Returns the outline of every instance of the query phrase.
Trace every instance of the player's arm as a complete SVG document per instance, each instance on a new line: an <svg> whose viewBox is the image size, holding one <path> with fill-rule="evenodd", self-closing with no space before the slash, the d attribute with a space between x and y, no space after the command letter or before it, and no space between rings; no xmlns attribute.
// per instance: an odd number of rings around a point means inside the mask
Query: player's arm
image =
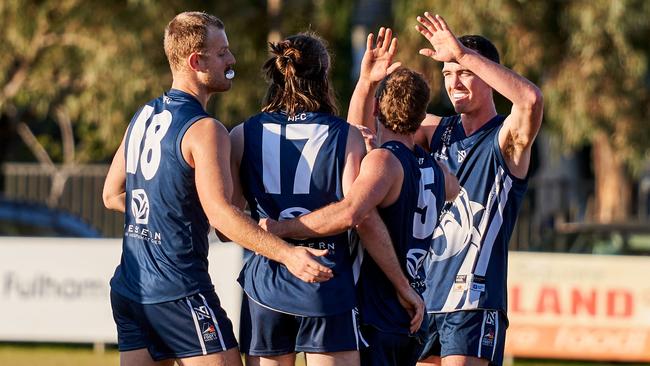
<svg viewBox="0 0 650 366"><path fill-rule="evenodd" d="M125 134L111 164L106 178L104 184L102 196L104 204L106 208L124 213L125 211L125 202L126 194L125 189L126 177L125 156L124 147L126 135Z"/></svg>
<svg viewBox="0 0 650 366"><path fill-rule="evenodd" d="M351 124L357 125L361 125L376 133L374 110L375 100L374 102L375 91L379 83L383 78L391 73L401 65L400 61L393 63L393 58L397 51L397 38L393 36L392 29L381 27L378 33L376 43L372 33L368 34L366 50L362 59L359 78L352 96L350 102L347 119Z"/></svg>
<svg viewBox="0 0 650 366"><path fill-rule="evenodd" d="M349 189L344 199L338 202L331 204L313 212L290 220L279 222L268 220L261 222L268 230L282 237L319 237L337 234L354 227L363 222L371 211L384 200L401 170L401 166L392 153L383 149L378 149L370 152L362 161L360 174Z"/></svg>
<svg viewBox="0 0 650 366"><path fill-rule="evenodd" d="M201 204L211 225L228 237L246 248L285 265L292 274L307 282L316 282L325 281L332 277L331 270L318 262L313 256L324 256L328 251L322 251L290 245L277 237L261 229L257 224L231 203L230 198L232 194L232 183L230 171L230 141L227 130L216 120L209 118L204 118L191 126L183 137L182 146L183 154L190 165L195 168L195 179L197 190Z"/></svg>
<svg viewBox="0 0 650 366"><path fill-rule="evenodd" d="M499 145L511 173L517 177L522 178L526 176L530 161L531 147L538 133L541 126L543 111L543 97L539 88L531 82L513 71L484 57L462 45L455 37L442 17L425 13L424 17L418 17L419 24L416 29L431 42L434 49L424 49L419 52L442 62L453 61L468 69L499 93L512 102L511 114L507 117L499 133Z"/></svg>

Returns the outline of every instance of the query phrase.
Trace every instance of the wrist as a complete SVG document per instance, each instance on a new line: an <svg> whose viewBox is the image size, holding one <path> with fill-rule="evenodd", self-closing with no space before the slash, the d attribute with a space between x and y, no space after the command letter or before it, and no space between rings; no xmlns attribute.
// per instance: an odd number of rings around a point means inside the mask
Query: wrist
<svg viewBox="0 0 650 366"><path fill-rule="evenodd" d="M373 90L379 83L379 81L375 81L366 76L361 75L358 80L357 84L357 88L362 88L368 90Z"/></svg>

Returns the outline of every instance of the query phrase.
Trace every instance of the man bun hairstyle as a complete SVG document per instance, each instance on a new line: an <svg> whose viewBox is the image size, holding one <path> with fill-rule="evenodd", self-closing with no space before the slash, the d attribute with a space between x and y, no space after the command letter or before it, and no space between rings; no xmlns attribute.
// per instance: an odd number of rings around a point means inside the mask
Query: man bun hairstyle
<svg viewBox="0 0 650 366"><path fill-rule="evenodd" d="M270 85L267 91L262 110L267 112L284 111L291 117L300 112L322 112L336 114L337 110L334 96L329 81L330 58L325 42L314 33L301 33L289 37L281 42L269 43L271 56L264 64L262 69Z"/></svg>
<svg viewBox="0 0 650 366"><path fill-rule="evenodd" d="M401 67L383 79L378 87L375 95L379 111L378 120L388 129L399 134L410 134L416 131L426 116L426 110L429 102L430 94L429 86L422 74L403 67Z"/></svg>
<svg viewBox="0 0 650 366"><path fill-rule="evenodd" d="M224 30L224 24L220 19L213 15L202 12L184 12L175 16L168 24L165 30L164 39L164 50L172 70L181 70L184 66L184 61L191 53L204 51L207 41L209 28L213 27L220 30Z"/></svg>
<svg viewBox="0 0 650 366"><path fill-rule="evenodd" d="M459 38L460 42L466 47L475 51L484 57L496 63L500 63L500 58L498 50L492 42L486 38L482 36L478 35L464 35Z"/></svg>

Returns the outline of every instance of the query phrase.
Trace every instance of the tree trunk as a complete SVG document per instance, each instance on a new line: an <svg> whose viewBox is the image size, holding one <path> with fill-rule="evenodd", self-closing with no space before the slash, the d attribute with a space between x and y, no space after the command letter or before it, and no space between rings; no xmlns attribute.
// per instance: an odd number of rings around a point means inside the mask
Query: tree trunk
<svg viewBox="0 0 650 366"><path fill-rule="evenodd" d="M626 175L625 169L621 158L617 155L610 141L610 137L603 132L599 132L594 136L592 149L595 180L595 207L594 220L601 223L622 222L630 217L631 192L631 185Z"/></svg>

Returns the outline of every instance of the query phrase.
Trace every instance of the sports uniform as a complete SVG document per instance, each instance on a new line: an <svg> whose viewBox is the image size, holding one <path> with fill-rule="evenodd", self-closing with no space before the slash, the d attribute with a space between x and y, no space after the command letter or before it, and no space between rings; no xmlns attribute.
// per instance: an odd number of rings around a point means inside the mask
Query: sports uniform
<svg viewBox="0 0 650 366"><path fill-rule="evenodd" d="M272 356L296 352L333 352L357 350L360 342L354 309L356 304L348 237L345 233L315 239L290 240L293 244L318 249L328 249L328 256L318 258L333 271L334 277L323 283L307 283L292 275L285 266L259 255L253 255L246 262L239 279L247 296L242 311L241 350L252 356ZM282 112L263 112L243 122L244 148L239 172L244 195L250 208L252 217L257 220L268 217L277 220L290 219L337 201L343 197L341 184L349 125L345 121L326 113L297 113L293 118Z"/></svg>
<svg viewBox="0 0 650 366"><path fill-rule="evenodd" d="M149 102L138 111L131 121L125 140L126 184L126 209L122 259L111 281L111 300L114 318L118 327L118 340L120 352L147 347L154 360L194 356L223 351L237 345L231 325L216 296L208 271L208 231L210 226L200 203L194 181L194 171L182 157L181 142L184 134L193 123L208 116L197 99L182 91L172 89L162 96Z"/></svg>
<svg viewBox="0 0 650 366"><path fill-rule="evenodd" d="M404 177L399 196L394 203L386 207L377 209L390 234L398 260L412 287L420 294L425 290L425 273L423 265L438 218L438 213L445 203L444 176L442 170L424 150L416 145L413 151L399 141L388 141L380 147L389 151L401 162ZM363 255L358 285L359 306L364 336L371 347L361 351L361 365L415 365L426 337L421 331L414 335L409 334L411 317L399 303L394 287L370 255Z"/></svg>
<svg viewBox="0 0 650 366"><path fill-rule="evenodd" d="M425 266L427 271L427 287L424 297L429 314L429 330L433 335L423 353L423 358L430 355L463 355L484 358L497 365L502 363L506 328L508 323L506 315L506 281L508 244L527 185L527 181L513 176L508 169L500 149L498 134L505 116L496 116L471 135L466 137L459 115L442 118L431 140L431 150L437 160L447 165L450 171L458 177L461 188L460 194L452 204L448 204L441 215L440 223L436 230Z"/></svg>

